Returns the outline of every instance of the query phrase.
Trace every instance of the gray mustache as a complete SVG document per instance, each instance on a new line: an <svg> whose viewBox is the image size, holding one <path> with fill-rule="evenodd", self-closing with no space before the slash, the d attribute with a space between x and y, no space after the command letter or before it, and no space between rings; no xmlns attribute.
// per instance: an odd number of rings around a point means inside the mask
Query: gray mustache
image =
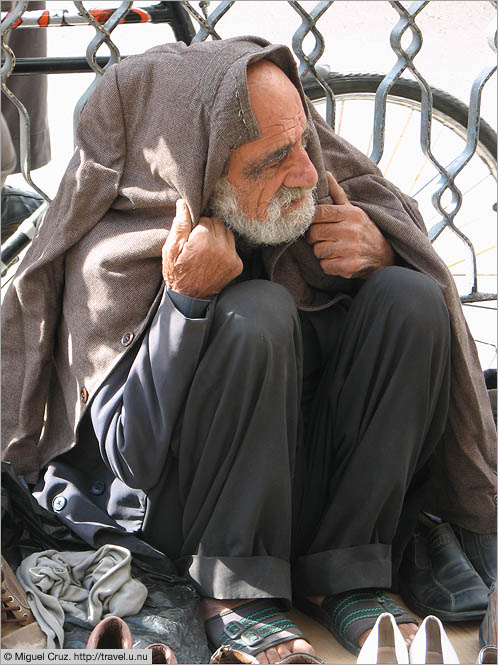
<svg viewBox="0 0 498 665"><path fill-rule="evenodd" d="M311 194L314 197L316 186L311 189L303 188L299 187L293 188L282 186L274 196L271 201L271 203L275 203L281 207L285 207L296 201L297 201Z"/></svg>

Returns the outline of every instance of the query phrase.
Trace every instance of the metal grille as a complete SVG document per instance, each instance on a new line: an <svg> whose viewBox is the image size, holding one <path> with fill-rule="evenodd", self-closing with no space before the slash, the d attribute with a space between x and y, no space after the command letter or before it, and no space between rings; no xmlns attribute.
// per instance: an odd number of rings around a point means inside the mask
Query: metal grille
<svg viewBox="0 0 498 665"><path fill-rule="evenodd" d="M370 155L372 160L379 164L384 154L387 108L390 93L403 73L410 73L420 87L420 147L436 171L438 182L432 197L432 203L438 216L430 229L430 239L435 242L444 231L453 233L465 247L467 268L470 278L469 290L461 296L464 302L495 299L495 294L481 292L478 287L476 252L471 241L454 221L462 206L463 194L454 180L466 167L478 148L481 95L484 87L496 70L496 66L487 67L478 74L471 89L465 145L459 154L454 154L448 164L437 159L432 149L433 95L431 88L414 62L422 46L424 36L416 21L430 2L424 1L413 2L407 8L403 2L392 1L388 3L397 13L399 18L390 35L390 44L396 60L392 68L383 78L375 94L375 108ZM133 1L122 2L116 10L86 9L83 2L68 3L67 7L53 12L27 12L28 2L16 0L9 15L2 14L2 89L19 111L21 136L22 172L26 181L49 202L49 197L36 185L31 176L30 142L29 137L30 119L25 107L8 89L8 79L14 73L15 55L4 40L11 29L39 29L69 25L92 25L96 34L88 45L84 60L80 57L73 58L74 71L89 69L95 73L95 79L77 103L74 112L75 125L85 103L105 69L120 60L120 53L112 39L112 33L120 23L171 21L176 38L192 42L223 38L222 19L237 3L233 1L219 2L211 12L209 2L156 3L149 7L133 8ZM335 128L337 103L330 80L318 64L324 53L325 39L319 28L319 22L334 5L334 1L317 2L310 11L294 0L290 0L282 4L283 21L295 12L302 21L292 37L292 49L298 61L300 75L315 82L323 92L326 103L325 115L328 122ZM47 63L33 61L18 64L25 67L22 71L50 71L48 60L52 63L53 71L63 64L61 60L57 65L54 58L47 58ZM309 36L314 39L313 48L306 53L304 43ZM111 55L98 56L98 51L105 44ZM402 41L407 35L411 37L410 44L403 46ZM496 167L491 163L490 167L496 177ZM496 51L496 31L493 46Z"/></svg>

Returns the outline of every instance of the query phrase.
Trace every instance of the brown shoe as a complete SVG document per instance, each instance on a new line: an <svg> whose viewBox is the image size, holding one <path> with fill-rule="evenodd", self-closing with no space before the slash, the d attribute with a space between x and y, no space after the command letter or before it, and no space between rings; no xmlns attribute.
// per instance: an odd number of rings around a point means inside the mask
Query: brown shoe
<svg viewBox="0 0 498 665"><path fill-rule="evenodd" d="M46 637L41 630L30 609L25 592L11 568L2 555L1 560L1 623L2 633L1 644L2 648L17 648L40 649L46 648Z"/></svg>
<svg viewBox="0 0 498 665"><path fill-rule="evenodd" d="M492 664L497 665L497 646L486 646L480 650L477 662L480 665L487 665Z"/></svg>
<svg viewBox="0 0 498 665"><path fill-rule="evenodd" d="M87 649L133 649L133 644L130 629L122 618L114 616L109 616L98 623L92 631L87 642Z"/></svg>
<svg viewBox="0 0 498 665"><path fill-rule="evenodd" d="M152 651L152 664L165 664L176 665L177 661L176 657L172 649L165 645L161 643L153 643L145 648Z"/></svg>

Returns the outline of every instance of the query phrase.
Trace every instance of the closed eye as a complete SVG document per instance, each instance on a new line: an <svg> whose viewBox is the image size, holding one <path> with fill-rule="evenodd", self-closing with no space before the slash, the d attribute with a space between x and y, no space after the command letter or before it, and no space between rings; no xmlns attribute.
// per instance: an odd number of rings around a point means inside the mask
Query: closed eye
<svg viewBox="0 0 498 665"><path fill-rule="evenodd" d="M250 165L245 169L245 173L248 178L257 178L265 169L278 167L285 159L289 155L291 148L289 145L268 155L260 161L255 164Z"/></svg>
<svg viewBox="0 0 498 665"><path fill-rule="evenodd" d="M288 155L290 151L290 150L287 149L283 151L280 154L276 155L266 163L264 168L275 168L275 167L280 165Z"/></svg>
<svg viewBox="0 0 498 665"><path fill-rule="evenodd" d="M247 178L252 179L256 179L267 169L274 169L280 166L290 153L292 149L292 145L288 145L266 156L260 161L247 166L244 171ZM301 146L306 149L310 138L310 125L308 121L300 140Z"/></svg>

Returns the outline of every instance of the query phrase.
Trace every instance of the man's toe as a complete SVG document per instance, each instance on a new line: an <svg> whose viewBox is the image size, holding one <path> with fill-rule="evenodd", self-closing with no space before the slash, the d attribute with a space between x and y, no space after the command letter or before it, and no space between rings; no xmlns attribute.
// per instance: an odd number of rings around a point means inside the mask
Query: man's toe
<svg viewBox="0 0 498 665"><path fill-rule="evenodd" d="M274 647L269 647L265 652L266 658L268 659L268 663L276 663L280 660L278 652L276 648Z"/></svg>
<svg viewBox="0 0 498 665"><path fill-rule="evenodd" d="M410 645L417 631L417 626L414 624L399 624L398 626L406 642L407 646L411 646Z"/></svg>
<svg viewBox="0 0 498 665"><path fill-rule="evenodd" d="M307 641L300 639L294 641L293 646L293 652L298 653L307 653L315 656L315 652L313 648Z"/></svg>
<svg viewBox="0 0 498 665"><path fill-rule="evenodd" d="M288 656L292 653L291 647L293 643L282 643L282 644L276 646L277 652L278 650L279 660L280 660Z"/></svg>

